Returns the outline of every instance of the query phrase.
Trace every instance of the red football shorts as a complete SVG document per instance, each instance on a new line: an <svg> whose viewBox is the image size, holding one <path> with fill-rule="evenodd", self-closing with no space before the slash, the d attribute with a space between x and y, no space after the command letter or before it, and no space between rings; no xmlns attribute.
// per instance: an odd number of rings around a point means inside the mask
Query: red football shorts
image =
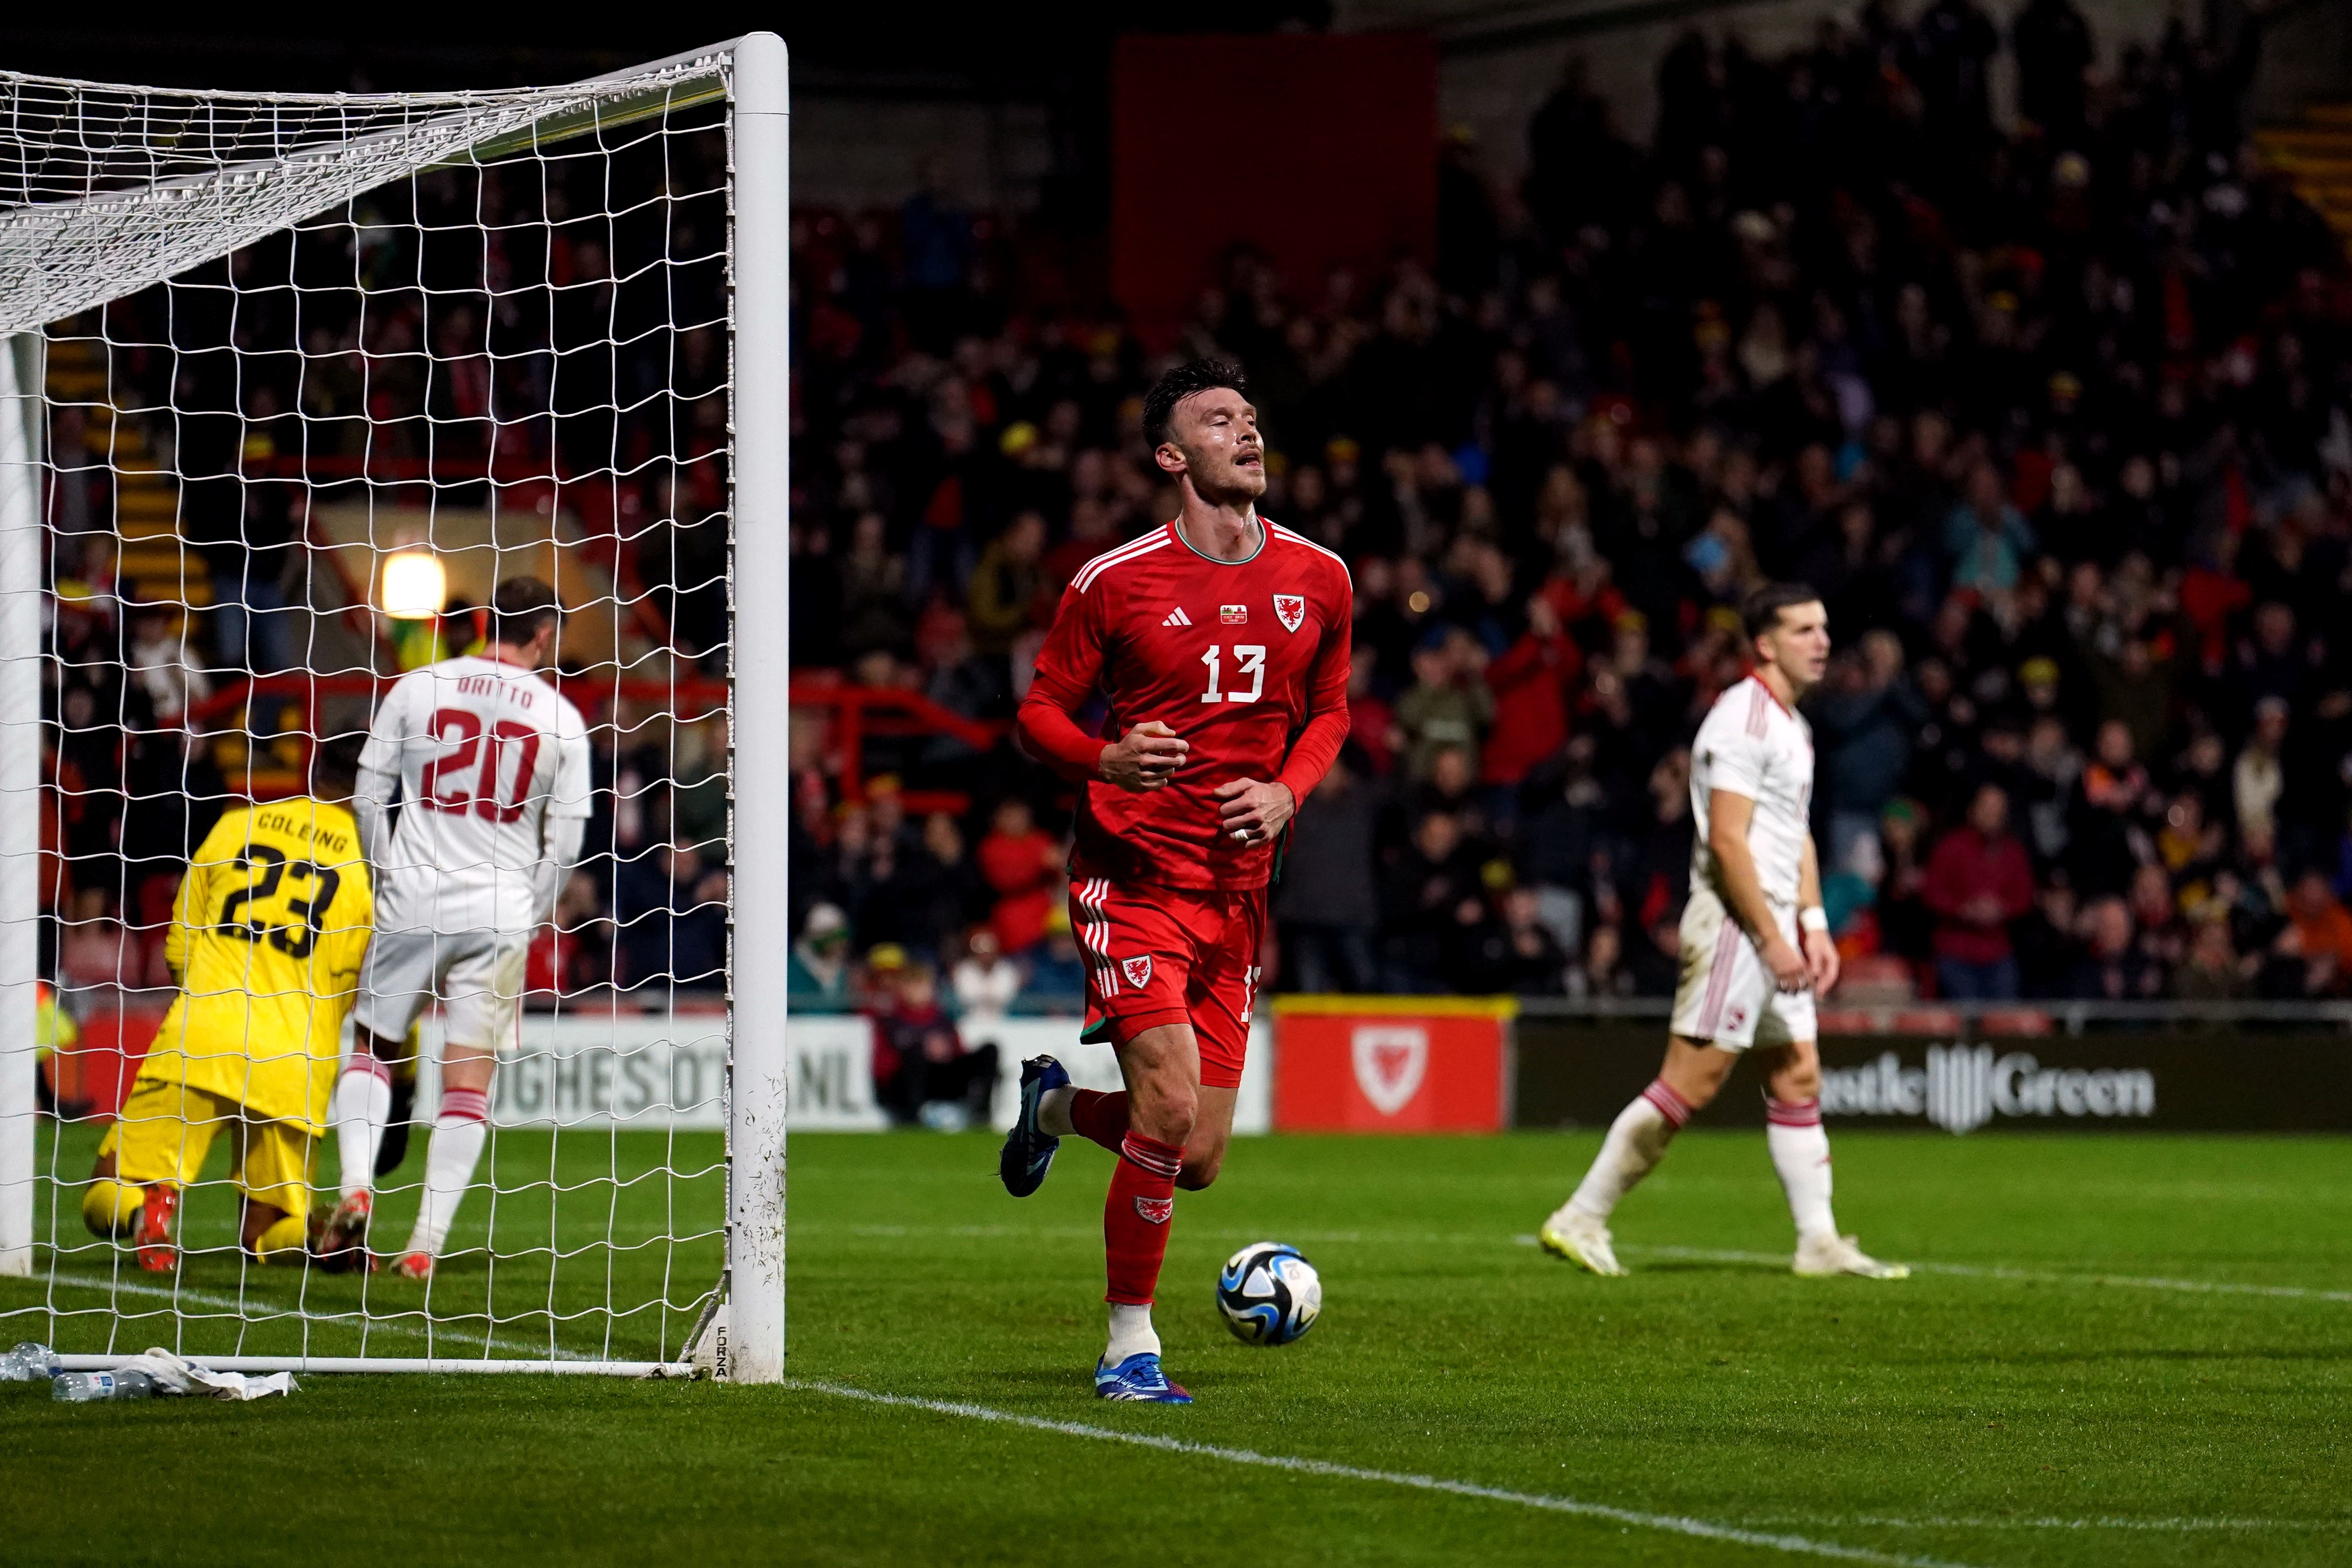
<svg viewBox="0 0 2352 1568"><path fill-rule="evenodd" d="M1268 889L1222 891L1115 884L1104 878L1077 878L1070 886L1070 920L1087 963L1087 1037L1124 1043L1149 1028L1180 1023L1192 1025L1198 1045L1202 1085L1234 1089L1240 1082L1254 1004Z"/></svg>

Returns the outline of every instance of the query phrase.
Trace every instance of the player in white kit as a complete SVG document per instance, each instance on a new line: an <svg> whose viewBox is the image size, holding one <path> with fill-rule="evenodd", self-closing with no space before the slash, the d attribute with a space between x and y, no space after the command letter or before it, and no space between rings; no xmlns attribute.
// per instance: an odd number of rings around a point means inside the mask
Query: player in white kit
<svg viewBox="0 0 2352 1568"><path fill-rule="evenodd" d="M555 647L560 613L553 589L534 577L504 581L493 595L489 640L480 654L449 658L403 676L385 696L372 722L352 805L377 890L376 923L360 977L354 1047L331 1104L341 1165L341 1196L318 1243L322 1258L373 1264L366 1247L377 1155L393 1099L393 1071L417 1016L437 995L445 1009L440 1100L428 1148L424 1199L397 1270L411 1279L428 1279L487 1140L489 1089L499 1053L514 1047L529 944L578 852L592 804L590 750L582 714L540 673Z"/></svg>
<svg viewBox="0 0 2352 1568"><path fill-rule="evenodd" d="M1583 1183L1538 1232L1544 1248L1601 1275L1621 1275L1607 1222L1617 1202L1655 1165L1677 1130L1715 1098L1741 1054L1753 1047L1765 1057L1769 1150L1797 1226L1796 1273L1900 1279L1909 1270L1871 1258L1837 1231L1832 1211L1830 1152L1820 1113L1814 994L1833 985L1840 963L1822 905L1819 869L1809 826L1814 762L1810 729L1794 706L1823 677L1830 647L1824 606L1809 587L1778 584L1757 591L1743 610L1755 668L1716 701L1692 744L1691 791L1695 835L1690 889L1680 926L1680 973L1664 1064L1657 1079L1618 1116Z"/></svg>

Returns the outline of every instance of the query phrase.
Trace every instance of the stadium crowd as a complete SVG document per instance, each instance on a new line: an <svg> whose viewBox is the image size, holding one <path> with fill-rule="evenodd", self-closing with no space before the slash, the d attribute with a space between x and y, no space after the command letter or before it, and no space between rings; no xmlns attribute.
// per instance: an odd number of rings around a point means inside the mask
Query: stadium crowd
<svg viewBox="0 0 2352 1568"><path fill-rule="evenodd" d="M1140 392L1173 359L1214 353L1246 367L1273 452L1265 512L1342 552L1356 576L1354 739L1299 821L1276 901L1276 971L1289 988L1664 995L1688 861L1687 738L1742 661L1733 605L1772 577L1816 585L1842 651L1809 713L1818 742L1817 829L1833 929L1861 974L1921 995L2298 997L2352 992L2352 649L2330 625L2352 566L2346 273L2336 239L2251 153L2242 113L2259 26L2226 53L2179 27L2101 74L2070 0L2032 0L2012 29L2023 120L1995 126L1987 71L2003 38L1971 0L1937 0L1908 23L1877 4L1778 60L1692 33L1661 61L1656 135L1636 147L1573 72L1531 121L1525 181L1496 182L1465 135L1444 142L1435 258L1294 279L1238 246L1162 353L1072 301L1063 255L1013 221L919 192L896 210L795 216L795 994L901 1019L904 1059L957 1060L950 1015L1073 1005L1082 979L1063 903L1068 793L1003 738L1061 588L1083 562L1173 512L1139 437ZM724 151L708 131L515 181L443 171L416 181L415 206L363 211L108 310L112 372L177 433L184 535L210 564L212 607L180 616L117 593L103 442L66 408L53 431L56 607L54 963L68 989L163 984L159 938L176 872L230 784L195 715L244 671L304 664L281 608L299 587L302 511L339 485L438 486L444 506L546 497L579 517L640 617L618 652L656 685L723 674L724 315L710 198L629 204L607 225L600 180L704 189ZM672 721L657 700L593 696L599 814L532 974L539 994L716 984L724 962L724 720ZM291 284L358 268L366 311L331 318ZM906 700L950 724L868 726L849 747L841 719Z"/></svg>
<svg viewBox="0 0 2352 1568"><path fill-rule="evenodd" d="M793 616L805 681L919 694L971 721L1003 721L1019 697L1059 592L1080 563L1173 511L1139 441L1139 395L1172 358L1217 353L1245 366L1276 461L1264 511L1346 555L1357 582L1354 733L1343 763L1302 813L1275 908L1286 987L1665 995L1688 861L1687 737L1743 661L1733 605L1767 578L1818 586L1842 650L1811 710L1827 902L1853 972L1906 994L1980 999L2308 996L2352 991L2352 649L2330 624L2352 567L2344 258L2320 219L2253 159L2241 114L2258 32L2226 54L2178 27L2102 76L2069 0L2034 0L2012 30L2024 119L2013 132L1992 123L1987 69L2002 39L1971 0L1939 0L1906 25L1878 4L1780 60L1689 35L1661 62L1657 135L1639 149L1573 73L1533 120L1525 184L1501 188L1458 134L1444 148L1436 261L1294 279L1235 247L1168 354L1031 298L1012 226L919 193L894 214L802 214L798 237L801 444ZM800 756L795 983L812 1003L872 990L886 1014L906 974L1070 997L1079 987L1059 886L1067 795L1002 744L877 735L845 757L813 721ZM908 810L946 788L971 795L971 812Z"/></svg>

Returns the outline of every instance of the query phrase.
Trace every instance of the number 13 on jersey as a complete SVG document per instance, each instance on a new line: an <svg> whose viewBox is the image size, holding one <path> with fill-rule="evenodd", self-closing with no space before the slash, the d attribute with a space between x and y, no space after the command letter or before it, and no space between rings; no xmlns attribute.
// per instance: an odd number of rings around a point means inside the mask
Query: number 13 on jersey
<svg viewBox="0 0 2352 1568"><path fill-rule="evenodd" d="M1212 644L1200 658L1207 668L1206 689L1199 699L1203 703L1223 702L1243 703L1258 701L1264 690L1266 647L1262 645L1235 645L1231 651L1236 662L1235 679L1247 678L1248 685L1245 690L1221 692L1223 650Z"/></svg>

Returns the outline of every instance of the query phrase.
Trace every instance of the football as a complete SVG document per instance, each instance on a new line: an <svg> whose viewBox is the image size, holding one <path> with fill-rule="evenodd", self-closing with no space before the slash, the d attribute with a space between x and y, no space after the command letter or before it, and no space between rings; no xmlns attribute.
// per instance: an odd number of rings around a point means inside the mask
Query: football
<svg viewBox="0 0 2352 1568"><path fill-rule="evenodd" d="M1323 1301L1319 1275L1312 1264L1292 1246L1264 1240L1247 1246L1234 1254L1219 1274L1216 1293L1217 1307L1228 1329L1244 1342L1268 1346L1286 1344L1305 1336L1318 1320Z"/></svg>

